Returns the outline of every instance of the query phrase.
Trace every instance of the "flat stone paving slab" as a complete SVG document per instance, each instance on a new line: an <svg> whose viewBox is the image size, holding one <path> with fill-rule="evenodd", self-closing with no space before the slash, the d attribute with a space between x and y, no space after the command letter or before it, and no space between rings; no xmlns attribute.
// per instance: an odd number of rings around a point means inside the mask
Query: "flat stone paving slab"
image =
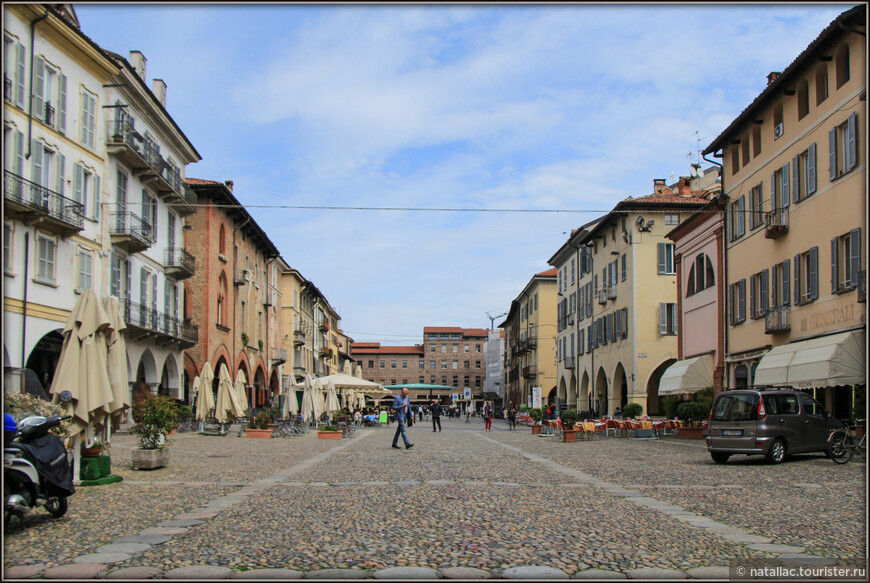
<svg viewBox="0 0 870 583"><path fill-rule="evenodd" d="M563 571L551 567L543 566L519 566L509 568L503 571L502 577L506 579L568 579L569 575Z"/></svg>
<svg viewBox="0 0 870 583"><path fill-rule="evenodd" d="M674 569L652 568L639 568L637 569L631 569L626 571L627 577L631 579L683 579L688 578L688 575L682 571Z"/></svg>
<svg viewBox="0 0 870 583"><path fill-rule="evenodd" d="M163 579L219 579L230 578L233 573L231 569L224 567L205 565L192 566L182 567L170 570L163 574Z"/></svg>
<svg viewBox="0 0 870 583"><path fill-rule="evenodd" d="M46 569L43 573L43 578L50 579L91 579L100 577L109 569L105 564L87 563L83 564L74 564L62 565Z"/></svg>
<svg viewBox="0 0 870 583"><path fill-rule="evenodd" d="M146 551L152 548L150 544L130 542L116 543L101 546L96 549L96 553L119 553L132 554Z"/></svg>
<svg viewBox="0 0 870 583"><path fill-rule="evenodd" d="M837 564L837 560L832 558L822 557L809 554L793 553L781 554L779 558L789 565L822 566L832 566Z"/></svg>
<svg viewBox="0 0 870 583"><path fill-rule="evenodd" d="M304 576L305 579L368 579L373 577L372 572L359 569L321 569L319 570L311 571L307 572Z"/></svg>
<svg viewBox="0 0 870 583"><path fill-rule="evenodd" d="M697 579L728 579L730 576L730 571L728 566L712 566L710 567L698 567L689 569L685 572L689 577Z"/></svg>
<svg viewBox="0 0 870 583"><path fill-rule="evenodd" d="M420 567L391 567L375 571L373 575L374 579L438 579L438 574L435 569Z"/></svg>
<svg viewBox="0 0 870 583"><path fill-rule="evenodd" d="M771 544L757 543L748 545L750 549L766 552L779 553L787 554L786 553L798 554L803 553L805 549L804 547L781 544Z"/></svg>
<svg viewBox="0 0 870 583"><path fill-rule="evenodd" d="M486 570L469 567L450 567L446 568L438 569L438 573L442 578L449 579L486 579L494 577L491 572Z"/></svg>
<svg viewBox="0 0 870 583"><path fill-rule="evenodd" d="M167 527L171 528L178 527L190 527L199 525L204 524L204 520L189 519L185 520L169 520L161 522L156 525L159 527Z"/></svg>
<svg viewBox="0 0 870 583"><path fill-rule="evenodd" d="M82 555L72 559L75 564L87 563L111 564L125 561L131 558L131 555L126 553L113 552L111 553L95 553Z"/></svg>
<svg viewBox="0 0 870 583"><path fill-rule="evenodd" d="M588 569L586 570L575 573L571 578L576 579L591 579L595 580L606 579L625 579L628 577L623 573L600 569Z"/></svg>
<svg viewBox="0 0 870 583"><path fill-rule="evenodd" d="M35 578L41 576L46 567L45 565L28 565L26 566L20 566L7 568L4 573L6 578L11 579L22 579Z"/></svg>
<svg viewBox="0 0 870 583"><path fill-rule="evenodd" d="M147 534L145 535L134 535L121 537L115 540L115 544L122 543L143 543L151 545L158 545L167 542L171 540L171 536L164 534Z"/></svg>
<svg viewBox="0 0 870 583"><path fill-rule="evenodd" d="M160 569L152 567L128 567L109 572L104 578L107 579L151 579L156 578L163 573Z"/></svg>
<svg viewBox="0 0 870 583"><path fill-rule="evenodd" d="M139 531L139 535L177 535L184 534L190 530L187 528L181 528L159 527L151 527Z"/></svg>
<svg viewBox="0 0 870 583"><path fill-rule="evenodd" d="M277 579L281 580L290 579L300 579L304 577L304 572L289 569L277 568L269 569L255 569L233 573L232 579Z"/></svg>

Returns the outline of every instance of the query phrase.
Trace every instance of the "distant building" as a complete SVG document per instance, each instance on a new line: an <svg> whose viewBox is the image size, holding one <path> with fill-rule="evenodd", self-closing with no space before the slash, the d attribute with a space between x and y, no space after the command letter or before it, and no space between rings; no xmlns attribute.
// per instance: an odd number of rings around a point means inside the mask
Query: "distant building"
<svg viewBox="0 0 870 583"><path fill-rule="evenodd" d="M504 394L503 377L504 363L503 359L504 351L504 329L490 330L487 340L484 345L484 359L486 374L484 381L484 393L492 393L497 394L504 404Z"/></svg>

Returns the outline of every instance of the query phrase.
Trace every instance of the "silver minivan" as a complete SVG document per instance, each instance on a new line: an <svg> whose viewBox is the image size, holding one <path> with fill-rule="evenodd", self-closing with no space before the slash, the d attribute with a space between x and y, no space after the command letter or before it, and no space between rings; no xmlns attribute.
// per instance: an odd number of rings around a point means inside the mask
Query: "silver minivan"
<svg viewBox="0 0 870 583"><path fill-rule="evenodd" d="M843 426L814 399L804 392L788 389L741 389L737 390L727 390L719 394L714 402L706 438L707 449L716 463L725 463L732 454L763 455L768 463L777 464L782 462L787 455L799 453L824 452L829 455L827 439L831 431Z"/></svg>

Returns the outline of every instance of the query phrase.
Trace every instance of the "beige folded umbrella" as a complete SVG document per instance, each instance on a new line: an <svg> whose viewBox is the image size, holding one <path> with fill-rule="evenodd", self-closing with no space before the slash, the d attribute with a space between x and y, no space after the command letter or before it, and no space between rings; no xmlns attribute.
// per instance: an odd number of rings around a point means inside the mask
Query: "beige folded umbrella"
<svg viewBox="0 0 870 583"><path fill-rule="evenodd" d="M239 369L237 372L234 386L238 407L239 405L239 412L236 417L244 417L247 413L248 407L248 403L246 389L247 380L243 370Z"/></svg>
<svg viewBox="0 0 870 583"><path fill-rule="evenodd" d="M109 406L109 413L111 417L113 427L117 427L120 423L124 411L130 407L130 391L128 379L128 372L126 348L126 325L121 312L119 299L113 296L104 299L103 303L110 320L110 326L107 330L107 358L108 372L113 399Z"/></svg>
<svg viewBox="0 0 870 583"><path fill-rule="evenodd" d="M217 396L215 407L215 418L221 424L226 423L230 420L243 415L240 411L240 408L231 376L225 363L222 363L219 372L219 380Z"/></svg>
<svg viewBox="0 0 870 583"><path fill-rule="evenodd" d="M338 399L334 383L330 380L327 384L325 403L325 412L328 414L341 410L341 406Z"/></svg>
<svg viewBox="0 0 870 583"><path fill-rule="evenodd" d="M198 392L196 408L196 420L207 421L214 413L215 407L214 396L212 390L212 386L214 375L210 363L206 362L203 366L200 372Z"/></svg>

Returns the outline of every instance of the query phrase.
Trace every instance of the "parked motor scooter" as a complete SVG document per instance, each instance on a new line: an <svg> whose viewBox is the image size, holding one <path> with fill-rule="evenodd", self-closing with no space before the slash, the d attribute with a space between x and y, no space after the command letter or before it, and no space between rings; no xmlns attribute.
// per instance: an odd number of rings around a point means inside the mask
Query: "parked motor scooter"
<svg viewBox="0 0 870 583"><path fill-rule="evenodd" d="M9 432L4 422L4 527L8 528L11 516L16 515L23 524L23 516L33 508L42 506L54 517L62 517L68 509L68 497L75 492L71 467L66 450L61 439L48 431L72 416L59 416L53 414L49 416L30 416L23 419L15 427L13 418ZM58 406L73 399L70 391L62 391Z"/></svg>

